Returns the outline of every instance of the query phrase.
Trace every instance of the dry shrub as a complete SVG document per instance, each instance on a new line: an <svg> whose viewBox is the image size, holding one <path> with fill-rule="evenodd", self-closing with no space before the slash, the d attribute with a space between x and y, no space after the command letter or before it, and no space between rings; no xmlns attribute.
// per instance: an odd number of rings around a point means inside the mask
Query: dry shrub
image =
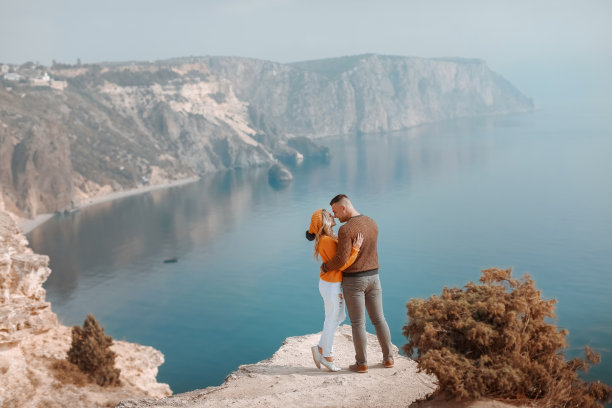
<svg viewBox="0 0 612 408"><path fill-rule="evenodd" d="M72 344L68 354L68 360L89 376L90 380L101 386L105 386L120 385L120 370L114 367L115 361L116 353L111 350L112 338L104 334L104 329L99 326L95 318L90 313L85 320L82 328L78 326L73 326L72 331Z"/></svg>
<svg viewBox="0 0 612 408"><path fill-rule="evenodd" d="M402 349L409 356L416 354L419 369L438 377L439 387L434 395L457 400L475 400L481 398L506 399L533 403L545 407L600 407L612 400L612 388L599 382L587 383L579 378L578 371L587 371L590 365L599 363L601 357L586 346L586 360L577 358L570 361L564 359L568 330L558 330L556 326L545 321L555 317L554 310L555 300L544 300L528 275L519 280L511 278L511 270L492 269L483 270L479 285L471 282L462 289L445 287L440 297L434 295L427 300L413 298L407 305L409 322L402 330L409 342Z"/></svg>
<svg viewBox="0 0 612 408"><path fill-rule="evenodd" d="M73 384L77 386L81 387L85 385L89 382L89 377L84 373L80 371L78 367L70 362L66 359L54 359L51 363L51 367L54 378L62 384Z"/></svg>

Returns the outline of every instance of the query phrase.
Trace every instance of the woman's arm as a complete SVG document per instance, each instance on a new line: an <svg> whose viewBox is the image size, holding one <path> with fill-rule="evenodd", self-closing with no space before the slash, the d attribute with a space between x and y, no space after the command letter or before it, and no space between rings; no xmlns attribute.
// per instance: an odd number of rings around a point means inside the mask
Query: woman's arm
<svg viewBox="0 0 612 408"><path fill-rule="evenodd" d="M321 270L325 272L335 270L339 270L348 260L350 256L351 252L351 237L348 235L346 225L344 225L339 228L338 235L338 241L336 243L335 250L332 256L328 260L323 260L323 264L321 266Z"/></svg>
<svg viewBox="0 0 612 408"><path fill-rule="evenodd" d="M359 252L361 246L363 242L363 234L359 233L356 239L353 241L349 258L346 262L340 269L338 270L343 271L353 264Z"/></svg>

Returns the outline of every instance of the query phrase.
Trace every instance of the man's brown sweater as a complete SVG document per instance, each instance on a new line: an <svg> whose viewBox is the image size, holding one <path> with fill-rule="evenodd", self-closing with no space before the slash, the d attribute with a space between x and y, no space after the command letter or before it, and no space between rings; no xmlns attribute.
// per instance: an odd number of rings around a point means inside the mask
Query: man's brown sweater
<svg viewBox="0 0 612 408"><path fill-rule="evenodd" d="M372 219L364 215L359 215L350 218L347 222L340 227L338 231L338 244L336 256L321 266L324 271L337 270L345 264L351 253L352 243L360 231L364 237L363 242L358 255L354 263L342 272L345 274L379 269L377 247L378 228L376 222Z"/></svg>

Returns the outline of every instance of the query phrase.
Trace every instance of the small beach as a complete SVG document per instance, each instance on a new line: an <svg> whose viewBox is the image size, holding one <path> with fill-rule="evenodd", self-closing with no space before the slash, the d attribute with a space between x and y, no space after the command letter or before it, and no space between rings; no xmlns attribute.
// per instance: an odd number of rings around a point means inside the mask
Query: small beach
<svg viewBox="0 0 612 408"><path fill-rule="evenodd" d="M144 186L133 189L115 192L91 198L76 206L71 210L72 212L106 202L152 191L191 183L199 180L199 177L190 177L192 178L183 179L161 184ZM31 219L16 217L17 223L23 234L27 234L54 216L54 213L47 213L43 214L39 214L35 217Z"/></svg>

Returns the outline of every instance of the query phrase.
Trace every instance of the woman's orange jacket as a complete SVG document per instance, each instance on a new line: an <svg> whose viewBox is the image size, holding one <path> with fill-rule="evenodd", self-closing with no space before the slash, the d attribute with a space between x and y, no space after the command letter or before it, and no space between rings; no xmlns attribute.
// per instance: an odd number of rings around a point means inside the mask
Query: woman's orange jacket
<svg viewBox="0 0 612 408"><path fill-rule="evenodd" d="M336 254L338 241L324 234L320 239L318 248L318 252L324 264L333 258ZM332 271L324 272L321 271L320 276L321 279L328 282L342 282L342 271L352 265L360 251L351 247L351 253L348 260L340 269Z"/></svg>

